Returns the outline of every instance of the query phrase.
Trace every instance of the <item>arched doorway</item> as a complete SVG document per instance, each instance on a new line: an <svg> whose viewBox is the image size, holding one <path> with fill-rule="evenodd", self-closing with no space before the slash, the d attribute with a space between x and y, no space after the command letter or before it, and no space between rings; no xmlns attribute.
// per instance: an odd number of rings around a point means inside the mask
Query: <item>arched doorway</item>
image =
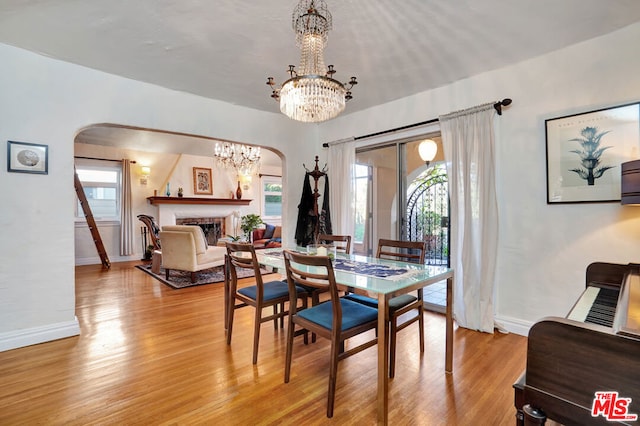
<svg viewBox="0 0 640 426"><path fill-rule="evenodd" d="M163 195L170 190L171 196L176 196L180 187L184 188L185 197L194 197L194 168L207 168L212 170L212 194L203 197L220 198L229 198L231 192L236 193L239 178L234 170L221 167L213 157L215 144L219 139L155 129L140 128L114 124L104 123L91 125L79 130L74 141L75 164L88 168L102 167L106 164L115 165L114 169L121 169L121 158L127 158L137 162L131 170L132 217L142 214L152 216L159 220L158 207L149 203L147 198L156 195ZM243 199L256 200L248 206L239 207L241 214L254 213L266 218L270 224L281 225L281 220L276 222L273 204L275 178L282 180L284 155L280 152L268 147L262 147L259 174L253 176L253 180L243 180ZM120 210L112 219L99 218L95 214L101 238L111 261L137 260L144 256L146 246L143 231L144 225L135 220L133 245L135 253L129 256L120 255ZM99 264L95 243L83 215L76 202L74 246L76 265ZM217 205L215 214L211 214L211 206L186 205L177 207L183 216L230 217L236 206L223 206L229 210L224 212ZM236 234L231 219L227 219L224 234ZM142 166L147 166L150 171L143 173ZM120 197L119 192L115 191L113 196ZM117 205L117 199L112 202Z"/></svg>

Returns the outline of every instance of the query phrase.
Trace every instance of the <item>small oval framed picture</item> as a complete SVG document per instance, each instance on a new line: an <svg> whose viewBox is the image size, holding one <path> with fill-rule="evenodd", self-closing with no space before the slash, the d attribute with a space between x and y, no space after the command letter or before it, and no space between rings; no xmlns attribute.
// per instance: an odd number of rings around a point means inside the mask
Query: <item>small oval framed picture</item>
<svg viewBox="0 0 640 426"><path fill-rule="evenodd" d="M12 172L25 173L48 174L48 146L39 144L28 143L22 142L8 141L7 146L7 171Z"/></svg>

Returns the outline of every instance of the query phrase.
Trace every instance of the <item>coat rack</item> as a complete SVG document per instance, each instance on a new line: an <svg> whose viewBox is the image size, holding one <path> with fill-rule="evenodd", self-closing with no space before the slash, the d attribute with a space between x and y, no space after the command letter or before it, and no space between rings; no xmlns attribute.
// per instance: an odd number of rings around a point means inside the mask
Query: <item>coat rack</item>
<svg viewBox="0 0 640 426"><path fill-rule="evenodd" d="M298 206L298 217L296 225L295 237L297 245L304 246L316 243L320 232L331 234L331 221L328 200L328 195L329 187L326 163L322 171L318 165L318 155L315 158L315 166L313 170L309 170L303 162L303 166L306 171L301 200ZM318 198L321 196L318 189L318 182L321 177L325 177L324 196L322 208L318 206ZM314 188L311 187L310 176L314 181Z"/></svg>
<svg viewBox="0 0 640 426"><path fill-rule="evenodd" d="M320 196L318 189L318 182L321 177L326 176L327 167L326 163L322 170L319 169L318 164L319 159L318 156L315 156L315 166L313 170L309 170L303 162L303 166L307 174L314 179L314 188L313 192L314 202L314 214L317 218L319 213L318 206L318 199ZM317 237L318 231L318 226L316 223L316 228L315 237Z"/></svg>
<svg viewBox="0 0 640 426"><path fill-rule="evenodd" d="M314 229L314 241L316 241L319 233L320 220L319 215L318 203L318 199L320 196L318 188L318 182L320 178L326 176L327 168L326 163L322 170L319 169L318 164L319 159L318 156L315 156L315 166L313 170L309 170L303 162L303 167L305 168L307 175L311 176L314 180L313 199L314 197L313 213L316 218L316 221Z"/></svg>

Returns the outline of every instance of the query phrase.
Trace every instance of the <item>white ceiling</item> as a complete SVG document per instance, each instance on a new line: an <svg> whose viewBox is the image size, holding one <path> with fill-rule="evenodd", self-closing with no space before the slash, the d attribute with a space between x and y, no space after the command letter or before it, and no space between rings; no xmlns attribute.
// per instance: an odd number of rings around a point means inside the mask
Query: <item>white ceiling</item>
<svg viewBox="0 0 640 426"><path fill-rule="evenodd" d="M251 108L274 112L280 111L271 97L265 78L272 75L279 84L286 79L287 65L299 63L299 53L291 26L291 15L297 0L1 0L0 5L0 42L110 73ZM347 104L346 114L450 83L460 79L532 57L610 32L640 20L640 0L328 0L334 23L325 54L325 63L335 65L338 80L345 81L356 75L360 84L353 89L354 99Z"/></svg>
<svg viewBox="0 0 640 426"><path fill-rule="evenodd" d="M291 14L298 0L0 0L0 42L94 69L251 108L278 113L279 107L270 97L270 88L265 84L268 76L273 76L278 84L286 79L288 64L299 65L299 54L291 24ZM611 32L640 20L640 0L328 0L328 7L333 16L333 27L325 54L325 63L336 65L336 79L345 82L355 75L359 80L344 115L441 86L480 73L498 68ZM210 155L209 145L185 136L104 127L83 131L76 141L154 151L185 152L197 155Z"/></svg>

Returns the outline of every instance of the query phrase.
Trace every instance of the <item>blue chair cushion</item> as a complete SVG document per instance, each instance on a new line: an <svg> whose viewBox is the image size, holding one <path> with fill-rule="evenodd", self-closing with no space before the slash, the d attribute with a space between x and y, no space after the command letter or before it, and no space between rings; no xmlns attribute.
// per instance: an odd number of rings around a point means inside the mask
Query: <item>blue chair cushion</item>
<svg viewBox="0 0 640 426"><path fill-rule="evenodd" d="M289 295L288 284L282 281L271 281L264 284L264 300L267 301L287 296ZM245 287L238 289L238 293L243 295L256 301L257 293L257 286L253 286ZM300 293L304 292L304 290L296 285L297 292Z"/></svg>
<svg viewBox="0 0 640 426"><path fill-rule="evenodd" d="M341 297L340 301L342 309L342 331L347 330L354 327L377 319L378 313L376 309ZM332 302L328 301L300 311L296 314L329 330L332 330L333 309Z"/></svg>
<svg viewBox="0 0 640 426"><path fill-rule="evenodd" d="M390 312L401 308L417 300L417 297L413 296L409 294L405 294L400 296L390 299L389 304ZM348 294L345 298L365 305L370 307L377 308L378 304L377 299L371 298L366 296L355 294Z"/></svg>

